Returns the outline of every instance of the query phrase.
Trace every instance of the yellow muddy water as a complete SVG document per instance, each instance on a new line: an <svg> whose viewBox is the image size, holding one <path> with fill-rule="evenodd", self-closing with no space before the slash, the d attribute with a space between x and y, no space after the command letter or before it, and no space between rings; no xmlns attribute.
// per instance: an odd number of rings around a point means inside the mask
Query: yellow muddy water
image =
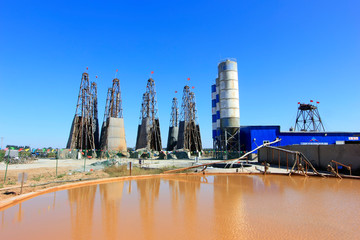
<svg viewBox="0 0 360 240"><path fill-rule="evenodd" d="M75 240L86 239L251 239L359 239L360 213L360 180L277 176L241 175L217 175L213 176L177 176L123 181L83 187L46 194L18 204L0 212L0 240L33 239L71 239Z"/></svg>

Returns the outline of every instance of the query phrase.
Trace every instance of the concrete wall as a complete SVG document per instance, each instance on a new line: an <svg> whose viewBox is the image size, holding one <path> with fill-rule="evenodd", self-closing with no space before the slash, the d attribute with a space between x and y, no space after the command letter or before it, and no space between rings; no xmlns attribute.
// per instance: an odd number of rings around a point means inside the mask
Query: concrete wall
<svg viewBox="0 0 360 240"><path fill-rule="evenodd" d="M119 151L127 151L126 141L125 136L124 122L123 118L114 118L110 117L108 121L107 130L107 148L108 150Z"/></svg>
<svg viewBox="0 0 360 240"><path fill-rule="evenodd" d="M177 149L183 149L184 147L184 140L185 142L184 135L186 126L185 121L180 121L179 126L178 134Z"/></svg>
<svg viewBox="0 0 360 240"><path fill-rule="evenodd" d="M326 170L327 166L332 159L343 164L348 165L352 164L352 171L360 173L360 144L346 144L344 145L295 145L280 147L286 149L293 151L298 151L303 153L310 161L316 169L322 170ZM260 162L266 161L272 164L278 164L279 155L279 151L268 148L263 148L258 151L258 157ZM286 166L286 154L280 151L280 163L282 166ZM288 163L290 168L294 162L294 158L292 154L288 154Z"/></svg>
<svg viewBox="0 0 360 240"><path fill-rule="evenodd" d="M147 118L143 119L142 118L142 122L140 126L139 124L138 131L137 140L135 148L137 151L137 149L148 148L148 140L147 138L149 129L148 128L148 122Z"/></svg>
<svg viewBox="0 0 360 240"><path fill-rule="evenodd" d="M74 116L71 126L70 132L68 140L66 147L67 148L71 148L73 133L74 135L74 126L76 118L76 116Z"/></svg>
<svg viewBox="0 0 360 240"><path fill-rule="evenodd" d="M178 139L178 135L179 129L178 127L169 127L169 132L167 146L167 151L171 151L175 149L176 149Z"/></svg>

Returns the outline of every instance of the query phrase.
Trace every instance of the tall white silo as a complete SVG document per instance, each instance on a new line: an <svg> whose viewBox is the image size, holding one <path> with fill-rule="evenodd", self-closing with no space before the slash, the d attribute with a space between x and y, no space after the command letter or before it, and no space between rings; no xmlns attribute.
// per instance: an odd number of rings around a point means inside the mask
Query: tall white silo
<svg viewBox="0 0 360 240"><path fill-rule="evenodd" d="M237 62L232 60L227 60L220 63L218 67L219 76L220 104L220 125L221 129L228 128L236 128L235 129L240 127L239 97L238 81Z"/></svg>
<svg viewBox="0 0 360 240"><path fill-rule="evenodd" d="M240 122L239 99L238 77L237 64L236 60L231 59L227 59L219 63L218 67L218 71L219 85L218 83L219 91L220 121L221 143L220 143L222 151L226 151L227 153L232 152L234 153L234 157L240 153Z"/></svg>

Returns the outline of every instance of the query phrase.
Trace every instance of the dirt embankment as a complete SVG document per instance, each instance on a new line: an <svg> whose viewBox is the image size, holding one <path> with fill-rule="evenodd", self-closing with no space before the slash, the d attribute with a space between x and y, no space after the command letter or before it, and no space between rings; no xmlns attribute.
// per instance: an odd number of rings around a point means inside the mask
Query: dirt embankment
<svg viewBox="0 0 360 240"><path fill-rule="evenodd" d="M0 163L0 201L11 198L20 194L21 188L20 189L21 184L18 180L19 174L26 173L27 175L27 180L24 184L22 192L23 194L43 189L66 184L70 182L92 180L112 177L129 176L130 172L126 165L103 168L104 166L100 164L95 166L89 165L97 161L92 160L86 162L86 168L83 172L84 162L80 160L59 160L57 172L55 166L56 161L49 159L42 159L40 160L25 164L19 164L9 165L5 181L5 163ZM162 166L156 169L142 168L133 165L131 175L133 176L138 175L159 174L172 168Z"/></svg>
<svg viewBox="0 0 360 240"><path fill-rule="evenodd" d="M48 188L54 186L64 184L68 182L76 180L92 179L105 178L110 176L102 170L98 170L86 172L81 172L73 171L75 167L62 167L58 168L58 172L56 176L56 170L52 168L45 168L24 169L16 170L8 170L5 183L4 184L4 179L5 171L0 169L0 201L6 199L13 197L20 194L20 188L21 184L18 180L18 175L24 172L27 173L27 180L24 184L22 193L34 192L40 189Z"/></svg>

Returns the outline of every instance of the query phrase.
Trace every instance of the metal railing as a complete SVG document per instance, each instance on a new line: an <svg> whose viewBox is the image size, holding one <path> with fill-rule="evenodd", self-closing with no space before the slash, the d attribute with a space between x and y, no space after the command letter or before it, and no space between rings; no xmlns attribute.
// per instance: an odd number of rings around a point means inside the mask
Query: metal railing
<svg viewBox="0 0 360 240"><path fill-rule="evenodd" d="M336 171L337 175L339 175L338 168L339 165L348 169L350 173L350 177L352 174L351 169L351 165L346 165L341 163L334 160L332 160L331 159L330 164L333 163L334 163L336 167Z"/></svg>

